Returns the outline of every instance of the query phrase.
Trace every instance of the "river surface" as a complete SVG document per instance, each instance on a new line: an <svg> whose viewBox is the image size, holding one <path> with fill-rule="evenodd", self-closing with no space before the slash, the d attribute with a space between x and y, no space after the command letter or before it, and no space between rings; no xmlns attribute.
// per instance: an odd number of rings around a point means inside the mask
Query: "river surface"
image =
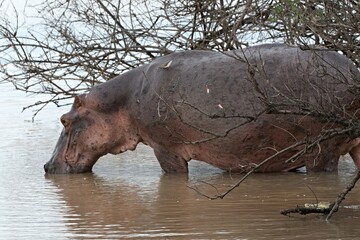
<svg viewBox="0 0 360 240"><path fill-rule="evenodd" d="M224 190L239 179L242 175L230 175L205 164L194 161L190 163L190 175L164 175L151 150L144 146L139 146L136 151L116 156L109 155L101 158L95 166L92 174L45 176L42 165L49 159L61 129L58 119L68 109L52 107L46 109L32 122L32 111L21 113L22 107L41 99L40 96L26 96L22 93L13 91L12 86L0 84L0 203L0 239L167 239L360 239L360 191L358 186L349 194L340 209L328 223L322 215L312 215L302 216L293 214L289 217L280 215L279 210L317 201L333 201L350 180L355 171L352 162L345 158L341 163L339 172L335 174L305 174L293 173L253 175L223 200L209 200L187 186L197 187L202 193L213 195Z"/></svg>

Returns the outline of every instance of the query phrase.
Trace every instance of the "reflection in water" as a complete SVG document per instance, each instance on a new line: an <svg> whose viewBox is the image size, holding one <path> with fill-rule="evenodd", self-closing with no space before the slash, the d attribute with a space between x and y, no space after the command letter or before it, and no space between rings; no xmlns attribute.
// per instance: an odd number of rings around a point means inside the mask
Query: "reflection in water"
<svg viewBox="0 0 360 240"><path fill-rule="evenodd" d="M286 239L290 236L297 236L298 238L313 237L317 239L342 238L351 238L357 235L358 231L353 225L360 215L359 210L342 209L335 217L332 224L327 224L322 216L296 216L289 218L280 215L279 211L284 208L292 207L302 203L316 202L315 197L309 187L314 191L319 201L332 200L343 185L336 174L323 174L309 175L289 173L285 174L261 174L255 175L227 198L223 200L210 201L200 196L185 185L192 184L191 179L201 179L200 175L190 175L190 181L186 175L160 175L158 180L150 184L140 185L138 180L132 185L130 178L136 179L133 173L121 175L116 178L95 174L60 176L48 176L47 180L51 181L60 190L58 194L65 200L69 207L67 225L75 238L110 238L119 239L123 238L146 239L150 238L193 239L266 239L271 238ZM215 172L202 179L224 190L230 184L241 176L235 175L232 180L228 174ZM346 202L351 205L357 203L360 192L354 192ZM214 189L208 185L197 182L205 193L214 193ZM132 159L123 159L128 165Z"/></svg>
<svg viewBox="0 0 360 240"><path fill-rule="evenodd" d="M240 175L230 175L203 163L190 162L190 176L180 175L163 175L151 149L140 145L135 152L127 153L117 156L105 156L95 165L93 174L44 176L42 166L50 156L61 128L57 118L67 109L50 109L32 124L31 114L19 115L22 107L29 101L19 94L12 96L8 86L0 84L0 108L2 112L0 134L3 138L0 142L0 227L0 239L190 239L357 239L360 232L358 225L360 214L359 204L360 194L359 187L355 188L347 198L341 211L335 215L330 224L326 223L321 215L284 217L278 212L282 209L310 202L333 200L346 184L354 173L353 165L348 161L344 161L339 174L255 174L226 198L222 200L209 201L186 186L195 185L205 193L212 194L224 190L239 179Z"/></svg>
<svg viewBox="0 0 360 240"><path fill-rule="evenodd" d="M81 175L57 176L47 176L46 178L52 182L57 188L61 189L59 195L64 198L69 208L67 220L67 225L75 237L80 239L87 238L97 238L101 236L108 236L121 232L124 234L129 234L129 228L134 222L138 222L142 215L147 210L143 206L139 204L139 197L136 193L136 187L132 187L125 184L118 183L113 186L109 186L105 179L92 174Z"/></svg>

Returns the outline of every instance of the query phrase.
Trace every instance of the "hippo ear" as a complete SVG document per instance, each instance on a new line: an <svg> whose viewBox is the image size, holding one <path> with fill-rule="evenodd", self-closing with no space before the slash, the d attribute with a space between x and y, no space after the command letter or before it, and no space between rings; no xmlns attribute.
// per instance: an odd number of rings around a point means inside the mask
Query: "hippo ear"
<svg viewBox="0 0 360 240"><path fill-rule="evenodd" d="M83 105L82 101L81 96L78 95L76 96L75 97L73 105L75 109L76 109L82 106Z"/></svg>

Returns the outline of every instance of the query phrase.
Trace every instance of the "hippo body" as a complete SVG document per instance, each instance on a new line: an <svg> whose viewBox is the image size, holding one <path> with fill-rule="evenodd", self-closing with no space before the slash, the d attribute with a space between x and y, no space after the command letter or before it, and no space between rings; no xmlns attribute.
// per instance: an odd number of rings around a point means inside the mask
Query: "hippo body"
<svg viewBox="0 0 360 240"><path fill-rule="evenodd" d="M105 83L95 86L86 94L76 97L71 111L61 117L64 128L56 147L52 158L45 166L45 171L51 173L74 173L90 171L99 157L108 153L116 154L129 150L134 150L140 141L152 148L164 172L188 172L187 163L192 159L203 161L227 171L249 171L266 159L276 154L271 160L257 168L256 172L267 172L290 171L306 165L308 171L336 171L340 155L350 152L356 165L360 166L360 151L358 145L359 140L343 136L337 136L325 141L319 142L317 146L307 150L303 155L293 156L304 149L304 144L295 145L300 141L310 142L318 137L321 132L337 127L337 123L325 119L322 113L357 119L358 99L354 89L360 81L359 72L352 62L342 55L328 51L305 51L298 48L281 44L272 44L252 47L240 50L221 53L208 51L188 51L175 53L156 59L150 63L127 72ZM287 148L289 151L279 152ZM313 113L319 113L316 118Z"/></svg>

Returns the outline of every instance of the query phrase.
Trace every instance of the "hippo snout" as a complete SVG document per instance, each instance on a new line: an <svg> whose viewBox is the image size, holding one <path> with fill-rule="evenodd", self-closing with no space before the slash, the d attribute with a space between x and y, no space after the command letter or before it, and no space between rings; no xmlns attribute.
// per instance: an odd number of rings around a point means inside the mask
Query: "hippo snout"
<svg viewBox="0 0 360 240"><path fill-rule="evenodd" d="M79 163L73 166L73 167L69 165L64 161L55 160L51 159L50 161L45 164L44 165L44 169L47 174L64 174L79 173L83 173L92 172L92 170L93 164L85 164Z"/></svg>
<svg viewBox="0 0 360 240"><path fill-rule="evenodd" d="M44 165L44 169L46 173L52 174L56 174L69 173L71 172L69 166L66 165L68 164L61 164L54 162L50 160L50 161L45 164Z"/></svg>
<svg viewBox="0 0 360 240"><path fill-rule="evenodd" d="M47 174L49 171L49 163L45 163L47 164L44 164L44 170Z"/></svg>
<svg viewBox="0 0 360 240"><path fill-rule="evenodd" d="M58 172L56 168L52 166L51 165L49 162L45 164L44 165L44 169L46 173L48 173L53 174Z"/></svg>

